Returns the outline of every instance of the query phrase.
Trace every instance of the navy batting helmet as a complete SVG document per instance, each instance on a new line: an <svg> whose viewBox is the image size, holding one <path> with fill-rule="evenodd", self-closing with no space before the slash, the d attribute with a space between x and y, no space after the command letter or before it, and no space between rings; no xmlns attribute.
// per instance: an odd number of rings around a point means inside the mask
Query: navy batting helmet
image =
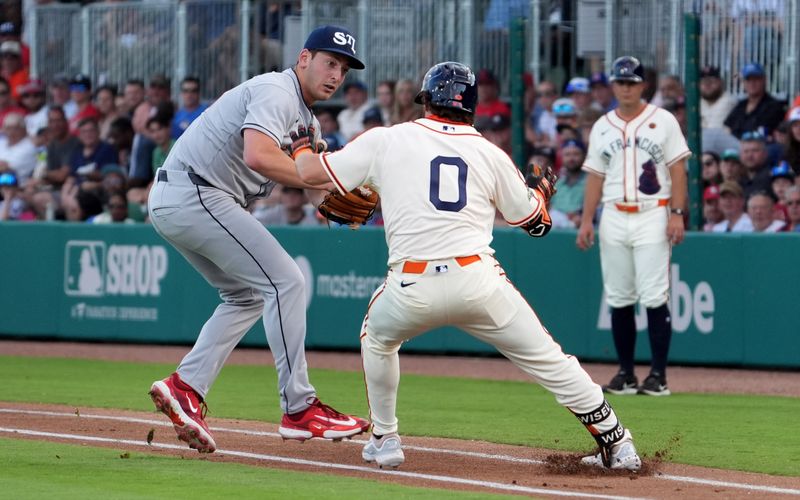
<svg viewBox="0 0 800 500"><path fill-rule="evenodd" d="M644 81L644 68L636 57L628 56L623 56L618 58L613 62L609 81L625 81L639 83Z"/></svg>
<svg viewBox="0 0 800 500"><path fill-rule="evenodd" d="M456 62L442 62L429 69L424 78L420 92L415 96L415 102L419 104L429 103L433 105L451 109L469 114L474 114L478 96L475 76L472 70L466 65Z"/></svg>

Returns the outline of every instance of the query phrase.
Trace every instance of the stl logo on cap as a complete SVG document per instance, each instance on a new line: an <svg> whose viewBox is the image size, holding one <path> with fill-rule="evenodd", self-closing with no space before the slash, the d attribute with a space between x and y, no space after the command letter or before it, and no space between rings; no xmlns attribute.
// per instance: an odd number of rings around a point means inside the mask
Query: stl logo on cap
<svg viewBox="0 0 800 500"><path fill-rule="evenodd" d="M356 54L355 42L356 42L355 38L351 34L338 31L334 33L333 40L335 44L342 45L349 45L351 48L353 54Z"/></svg>

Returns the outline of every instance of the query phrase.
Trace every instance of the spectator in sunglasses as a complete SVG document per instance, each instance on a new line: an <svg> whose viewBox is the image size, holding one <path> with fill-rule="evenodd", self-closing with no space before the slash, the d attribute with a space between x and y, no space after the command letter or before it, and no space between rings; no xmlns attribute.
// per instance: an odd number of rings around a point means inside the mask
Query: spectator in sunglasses
<svg viewBox="0 0 800 500"><path fill-rule="evenodd" d="M187 129L190 124L202 114L206 107L201 101L200 84L199 78L193 76L189 76L184 78L181 82L180 90L181 94L181 106L176 112L173 118L171 128L171 137L176 140Z"/></svg>
<svg viewBox="0 0 800 500"><path fill-rule="evenodd" d="M720 169L720 157L715 151L705 151L702 155L702 178L704 186L717 185L723 181Z"/></svg>

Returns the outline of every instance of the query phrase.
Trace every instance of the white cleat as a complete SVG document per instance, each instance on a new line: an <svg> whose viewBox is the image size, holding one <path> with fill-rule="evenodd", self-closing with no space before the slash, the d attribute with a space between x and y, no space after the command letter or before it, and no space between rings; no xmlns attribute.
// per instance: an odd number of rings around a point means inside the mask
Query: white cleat
<svg viewBox="0 0 800 500"><path fill-rule="evenodd" d="M630 431L626 429L624 437L618 442L614 444L611 450L610 469L615 470L619 470L640 471L642 464L641 460L636 451ZM580 462L585 465L606 468L603 462L601 454L599 454L583 457Z"/></svg>
<svg viewBox="0 0 800 500"><path fill-rule="evenodd" d="M404 463L404 454L402 450L400 437L395 433L384 436L379 440L373 435L362 451L362 457L365 461L370 463L375 462L382 468L385 466L395 468Z"/></svg>

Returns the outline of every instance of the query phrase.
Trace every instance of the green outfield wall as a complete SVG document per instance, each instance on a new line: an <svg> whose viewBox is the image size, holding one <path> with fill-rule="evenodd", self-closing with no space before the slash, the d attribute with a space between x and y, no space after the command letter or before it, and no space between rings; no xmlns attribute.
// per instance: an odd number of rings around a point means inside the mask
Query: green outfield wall
<svg viewBox="0 0 800 500"><path fill-rule="evenodd" d="M3 258L0 279L0 336L151 343L191 343L219 300L215 290L147 225L94 225L63 223L0 223ZM800 368L800 235L723 235L689 234L685 243L674 250L671 271L674 334L670 358L673 363ZM603 298L597 247L587 253L576 250L574 232L553 232L544 239L533 239L518 230L498 229L494 243L499 261L564 350L585 360L611 361L615 359L610 330L610 314ZM359 326L372 291L384 280L387 253L382 229L273 228L273 232L302 268L308 285L308 348L313 349L359 349ZM410 341L403 349L435 353L492 353L494 349L454 329L444 329ZM648 360L646 317L643 310L636 316L640 332L637 359ZM244 345L267 345L260 321L244 339Z"/></svg>

